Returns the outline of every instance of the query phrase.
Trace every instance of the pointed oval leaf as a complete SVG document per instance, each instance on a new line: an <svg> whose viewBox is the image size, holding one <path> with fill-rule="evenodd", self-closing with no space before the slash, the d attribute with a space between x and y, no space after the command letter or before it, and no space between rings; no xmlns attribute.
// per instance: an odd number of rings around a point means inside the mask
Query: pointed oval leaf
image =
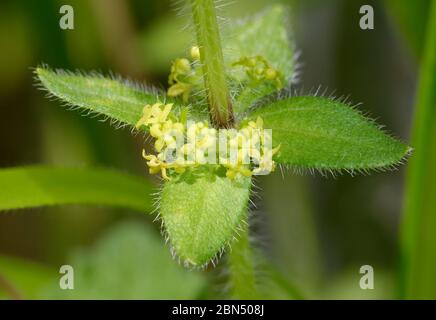
<svg viewBox="0 0 436 320"><path fill-rule="evenodd" d="M160 206L160 213L164 223L167 234L175 252L187 265L201 266L207 263L217 255L231 239L236 229L245 217L247 210L251 182L251 178L243 178L232 180L218 175L214 172L197 170L192 172L188 172L166 183L163 188Z"/></svg>
<svg viewBox="0 0 436 320"><path fill-rule="evenodd" d="M76 74L64 71L54 71L43 68L36 68L36 74L43 87L52 95L58 98L73 107L77 107L89 112L91 114L101 115L109 118L116 123L123 125L135 126L142 114L142 110L145 105L159 102L173 103L173 101L161 93L154 89L149 89L148 91L140 86L127 81L121 81L104 77L100 75L90 75ZM189 109L189 118L196 121L207 120L209 116L200 110ZM180 115L182 110L181 106L175 104L172 111L176 115Z"/></svg>
<svg viewBox="0 0 436 320"><path fill-rule="evenodd" d="M141 116L144 105L151 104L161 101L156 91L147 92L129 83L103 77L99 75L84 75L61 71L54 71L43 68L36 68L36 74L38 78L50 94L64 101L69 105L89 111L91 113L100 114L109 117L115 121L134 126L138 121Z"/></svg>
<svg viewBox="0 0 436 320"><path fill-rule="evenodd" d="M280 151L276 156L275 160L279 163L292 165L299 168L363 170L388 167L398 164L412 149L383 132L373 121L366 118L360 113L344 103L321 97L306 96L304 97L294 97L278 101L251 111L250 117L255 119L259 116L263 118L265 128L272 129L273 141L274 146L281 145Z"/></svg>

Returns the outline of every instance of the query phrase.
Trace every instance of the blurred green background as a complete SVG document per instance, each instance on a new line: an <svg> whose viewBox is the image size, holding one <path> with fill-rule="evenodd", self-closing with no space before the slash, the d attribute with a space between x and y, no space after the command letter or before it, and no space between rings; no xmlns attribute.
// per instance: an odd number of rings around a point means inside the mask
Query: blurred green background
<svg viewBox="0 0 436 320"><path fill-rule="evenodd" d="M2 0L0 6L0 168L37 164L80 167L97 166L114 168L149 179L158 186L155 180L147 175L145 165L141 158L142 138L133 136L127 129L114 130L108 123L101 123L60 107L58 102L46 99L44 93L36 89L31 69L42 63L58 68L102 71L105 75L110 71L132 79L161 87L166 86L170 64L174 58L186 55L193 36L184 29L190 16L177 14L177 5L168 0L80 0L58 1ZM398 246L405 166L397 171L372 174L368 176L327 178L316 175L298 176L289 171L284 180L280 171L257 180L261 201L257 201L252 220L255 231L255 242L286 277L314 298L395 298L399 257ZM308 93L320 87L338 96L349 96L352 103L363 103L360 109L370 114L402 140L409 141L418 68L422 47L428 1L419 1L416 12L407 12L418 16L411 27L397 1L357 0L295 0L282 2L290 5L290 22L300 56L299 60L301 75L297 87ZM223 266L202 273L195 271L188 272L192 291L175 293L173 287L163 288L161 293L151 282L163 275L160 264L148 262L161 259L172 262L159 234L159 224L153 222L153 216L141 215L129 210L73 206L14 211L0 215L0 269L0 297L14 297L14 292L7 285L13 286L18 296L26 298L37 296L32 289L23 289L32 282L35 289L44 278L58 277L59 266L97 255L96 251L106 251L111 279L133 273L116 263L123 256L124 247L101 248L102 238L138 233L135 252L148 252L148 256L131 258L138 263L135 277L144 278L149 295L143 294L122 281L94 288L91 297L102 298L219 297L222 293L220 277ZM221 8L225 17L237 17L256 12L272 2L260 0L236 0ZM364 31L359 28L359 7L365 4L373 5L375 12L375 30ZM59 8L64 4L71 4L75 11L75 30L59 29ZM375 271L375 289L363 291L359 286L361 265L372 265ZM146 241L149 234L162 246L163 257ZM30 267L38 264L38 272ZM15 265L19 259L22 270Z"/></svg>

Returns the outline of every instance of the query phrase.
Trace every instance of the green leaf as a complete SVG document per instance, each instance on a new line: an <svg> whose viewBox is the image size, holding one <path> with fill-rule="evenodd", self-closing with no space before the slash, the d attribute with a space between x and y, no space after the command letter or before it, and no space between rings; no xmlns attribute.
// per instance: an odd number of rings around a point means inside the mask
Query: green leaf
<svg viewBox="0 0 436 320"><path fill-rule="evenodd" d="M294 75L294 47L290 40L286 25L286 17L285 8L279 5L275 5L260 14L239 21L231 22L230 23L224 33L223 42L223 48L226 60L228 64L227 69L234 80L242 85L237 87L237 97L234 107L236 113L241 113L253 104L256 100L277 90L275 86L267 83L261 84L254 88L247 85L247 77L241 68L236 68L231 65L242 57L249 57L259 55L267 59L271 66L282 73L289 83Z"/></svg>
<svg viewBox="0 0 436 320"><path fill-rule="evenodd" d="M146 90L129 82L105 78L99 75L88 75L76 74L64 71L54 71L43 68L36 68L36 74L42 85L50 94L58 98L70 106L79 108L92 114L101 115L110 119L114 122L123 125L135 126L142 115L143 107L148 104L153 104L158 102L165 103L171 103L175 102L156 90ZM208 115L202 112L189 109L189 118L195 121L205 120L208 119ZM182 110L181 106L175 104L172 111L176 116L180 115Z"/></svg>
<svg viewBox="0 0 436 320"><path fill-rule="evenodd" d="M160 205L160 214L170 241L176 254L188 265L201 266L207 263L212 259L229 243L238 227L246 216L247 205L250 191L251 179L243 178L231 180L205 168L204 170L198 169L194 171L190 171L166 183L163 188Z"/></svg>
<svg viewBox="0 0 436 320"><path fill-rule="evenodd" d="M141 178L110 170L102 169L58 168L42 167L37 166L33 167L25 167L0 170L0 210L6 210L55 205L79 204L88 205L99 205L123 207L143 212L151 209L152 205L149 196L152 192L152 188L148 182Z"/></svg>
<svg viewBox="0 0 436 320"><path fill-rule="evenodd" d="M42 296L43 298L66 299L196 299L205 285L205 278L198 273L189 271L173 262L170 254L156 231L145 225L129 222L114 227L98 241L95 245L90 248L80 250L73 255L69 262L74 269L74 290L63 290L59 289L58 281L47 287Z"/></svg>
<svg viewBox="0 0 436 320"><path fill-rule="evenodd" d="M340 102L321 97L305 96L303 97L294 97L274 102L266 106L255 109L249 116L255 120L258 116L263 118L265 128L272 129L273 141L273 146L281 146L276 158L277 163L289 164L297 168L310 168L332 170L338 169L355 170L363 170L388 167L398 164L412 149L386 134L373 122L349 106Z"/></svg>
<svg viewBox="0 0 436 320"><path fill-rule="evenodd" d="M402 225L402 270L401 297L408 299L436 299L436 233L436 169L435 165L436 159L436 2L432 1L430 9L426 35L425 48L421 67L420 76L412 134L413 145L416 147L416 151L410 161L407 172L404 214Z"/></svg>
<svg viewBox="0 0 436 320"><path fill-rule="evenodd" d="M126 82L122 82L97 75L87 75L75 74L63 71L53 71L43 68L36 68L36 74L42 84L48 91L52 95L60 99L68 104L96 114L106 116L117 122L134 126L138 121L142 114L143 107L147 104L153 104L160 101L164 101L164 97L159 97L157 92L142 90Z"/></svg>

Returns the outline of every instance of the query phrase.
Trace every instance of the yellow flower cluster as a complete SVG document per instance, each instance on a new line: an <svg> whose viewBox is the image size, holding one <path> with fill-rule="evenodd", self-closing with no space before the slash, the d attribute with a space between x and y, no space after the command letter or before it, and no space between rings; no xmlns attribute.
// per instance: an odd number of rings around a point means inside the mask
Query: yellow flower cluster
<svg viewBox="0 0 436 320"><path fill-rule="evenodd" d="M209 127L207 121L182 123L169 118L173 104L157 104L144 106L143 115L135 127L147 126L151 136L155 138L154 148L158 155L148 154L143 150L143 156L146 160L151 174L160 173L165 180L170 180L169 172L183 173L188 168L197 167L205 164L220 165L226 168L226 176L230 179L234 179L239 175L247 176L267 174L275 169L275 164L271 157L278 152L279 147L272 149L271 135L264 132L262 119L258 118L256 122L251 121L239 130L233 129L225 129L219 130ZM217 144L220 149L217 151Z"/></svg>
<svg viewBox="0 0 436 320"><path fill-rule="evenodd" d="M173 97L182 96L184 102L187 102L194 86L201 80L200 76L198 73L197 68L193 68L190 61L185 58L177 58L173 63L171 67L171 72L169 76L168 82L170 86L167 92L168 96ZM200 59L200 52L199 47L195 46L191 48L190 54L194 62L201 60Z"/></svg>
<svg viewBox="0 0 436 320"><path fill-rule="evenodd" d="M275 85L277 89L283 89L283 77L280 71L274 69L266 59L262 56L254 56L252 57L243 57L239 60L233 63L233 66L240 66L244 67L246 73L252 81L257 82L266 81L272 81Z"/></svg>
<svg viewBox="0 0 436 320"><path fill-rule="evenodd" d="M167 91L168 97L182 97L184 103L188 102L193 90L200 88L202 82L202 71L199 64L200 58L200 50L198 46L193 46L190 51L190 56L191 60L186 58L178 58L173 61L170 74L168 80L170 86ZM250 81L252 86L256 86L260 83L270 82L275 85L276 89L279 90L283 88L284 79L282 73L278 70L272 67L266 58L257 54L256 56L246 56L242 57L237 61L232 64L232 67L243 67L244 70Z"/></svg>

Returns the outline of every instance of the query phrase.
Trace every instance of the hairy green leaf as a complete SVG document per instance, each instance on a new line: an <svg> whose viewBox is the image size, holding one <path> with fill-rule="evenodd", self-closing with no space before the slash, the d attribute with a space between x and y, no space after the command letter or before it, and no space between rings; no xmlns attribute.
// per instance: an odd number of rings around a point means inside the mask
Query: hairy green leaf
<svg viewBox="0 0 436 320"><path fill-rule="evenodd" d="M171 256L155 230L144 225L128 222L114 227L97 242L93 247L80 250L73 255L69 262L74 268L74 278L75 286L74 290L59 290L58 280L52 286L48 286L42 295L43 298L66 299L196 299L205 285L205 280L200 274L186 270L173 262Z"/></svg>
<svg viewBox="0 0 436 320"><path fill-rule="evenodd" d="M150 210L152 206L150 198L152 187L148 182L141 178L110 170L102 169L58 168L42 167L37 166L6 169L0 170L0 210L4 210L56 205L76 204L113 206L124 207L139 211L145 211Z"/></svg>
<svg viewBox="0 0 436 320"><path fill-rule="evenodd" d="M278 4L259 14L240 21L231 22L225 31L223 48L228 67L227 67L231 77L238 83L236 95L238 95L234 106L235 112L240 113L244 111L258 99L277 90L273 84L269 83L261 83L254 87L248 85L248 79L242 69L231 65L242 57L263 56L271 65L271 66L282 73L286 81L291 81L294 71L294 47L291 42L286 26L286 9Z"/></svg>
<svg viewBox="0 0 436 320"><path fill-rule="evenodd" d="M160 205L160 212L170 241L176 254L188 265L201 266L207 263L217 255L232 238L236 229L245 217L250 190L251 179L243 178L231 180L205 168L201 170L190 171L166 183L163 188Z"/></svg>
<svg viewBox="0 0 436 320"><path fill-rule="evenodd" d="M45 89L53 96L58 98L70 106L75 107L96 115L101 115L116 123L123 125L135 126L142 114L143 107L148 104L161 103L172 103L174 102L163 94L153 90L148 91L143 88L130 82L106 78L99 75L85 75L62 71L54 71L44 68L36 68L36 75ZM209 119L208 116L200 110L196 111L189 109L188 114L189 118L196 121ZM181 112L181 106L175 104L172 111L178 116Z"/></svg>
<svg viewBox="0 0 436 320"><path fill-rule="evenodd" d="M92 113L104 115L122 124L135 125L141 116L144 105L151 104L164 100L164 97L159 97L158 93L152 91L148 92L132 85L126 82L121 82L117 80L105 78L98 75L87 75L75 74L63 71L54 71L43 68L36 68L36 74L43 86L47 89L50 94L55 96L68 104L88 111Z"/></svg>
<svg viewBox="0 0 436 320"><path fill-rule="evenodd" d="M275 156L278 163L289 164L298 168L311 168L331 170L337 169L358 170L363 170L388 167L398 164L412 149L386 134L372 121L366 118L356 110L343 103L322 97L306 96L302 97L294 97L272 103L254 110L250 115L254 120L258 116L263 117L265 128L272 129L273 141L274 146L280 145L280 152Z"/></svg>

